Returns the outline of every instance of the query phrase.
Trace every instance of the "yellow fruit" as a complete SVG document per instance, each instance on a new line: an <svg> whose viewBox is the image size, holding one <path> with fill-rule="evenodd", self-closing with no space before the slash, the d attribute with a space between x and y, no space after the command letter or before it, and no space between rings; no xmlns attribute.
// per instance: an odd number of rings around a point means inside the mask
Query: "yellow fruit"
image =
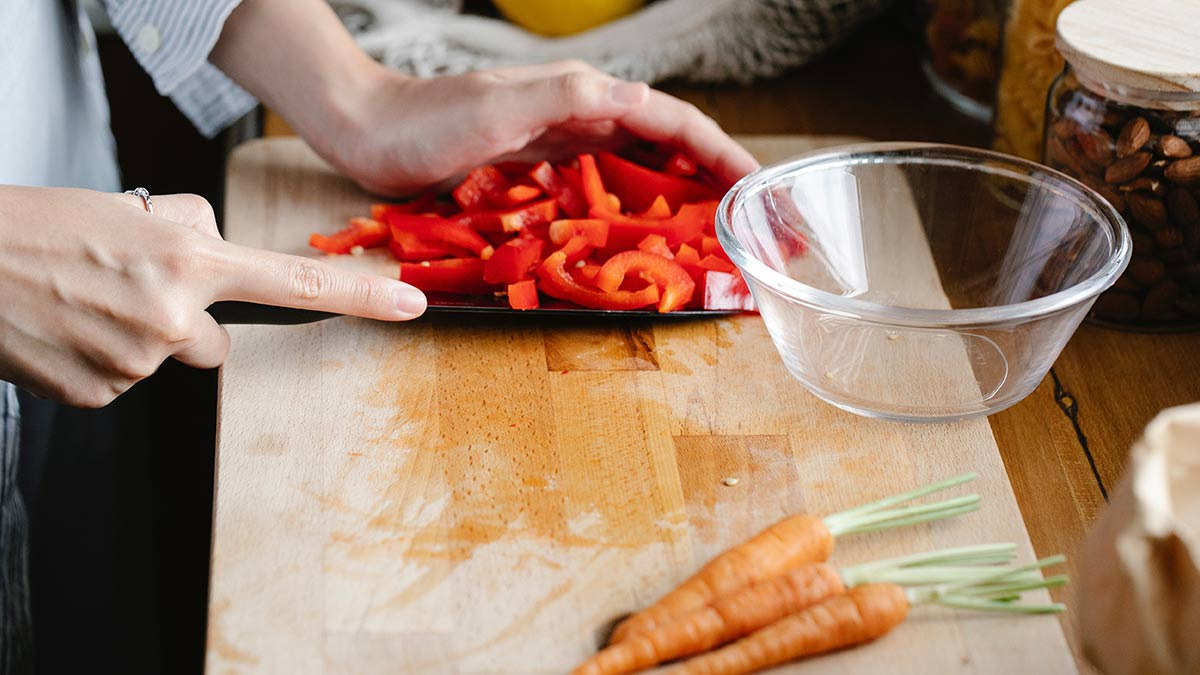
<svg viewBox="0 0 1200 675"><path fill-rule="evenodd" d="M537 0L494 0L495 6L512 22L532 32L552 37L569 35L585 31L636 11L644 4L643 0Z"/></svg>

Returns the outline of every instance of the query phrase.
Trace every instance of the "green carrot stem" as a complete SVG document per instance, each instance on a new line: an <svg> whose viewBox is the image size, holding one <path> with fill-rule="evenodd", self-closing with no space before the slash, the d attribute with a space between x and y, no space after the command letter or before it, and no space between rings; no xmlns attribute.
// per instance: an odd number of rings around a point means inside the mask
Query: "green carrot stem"
<svg viewBox="0 0 1200 675"><path fill-rule="evenodd" d="M1012 581L1008 583L988 584L969 587L955 593L955 595L967 595L976 597L985 596L989 599L1000 599L994 596L1004 596L1014 593L1018 594L1024 591L1063 586L1068 583L1069 579L1068 575L1055 575L1044 579Z"/></svg>
<svg viewBox="0 0 1200 675"><path fill-rule="evenodd" d="M951 517L979 509L979 495L968 495L932 503L889 509L851 516L840 516L835 519L831 517L824 520L833 537L894 528Z"/></svg>
<svg viewBox="0 0 1200 675"><path fill-rule="evenodd" d="M1011 543L993 543L949 548L864 563L847 569L865 570L879 568L903 568L930 565L961 565L986 564L994 562L1005 562L1015 557L1016 545Z"/></svg>
<svg viewBox="0 0 1200 675"><path fill-rule="evenodd" d="M947 585L934 590L939 594L950 595L969 587L979 586L1001 581L1023 572L1040 569L1065 562L1065 556L1056 555L1048 557L1027 565L1011 568L976 580Z"/></svg>
<svg viewBox="0 0 1200 675"><path fill-rule="evenodd" d="M969 472L907 492L895 495L831 515L825 519L827 524L831 521L881 510L968 482L977 478L978 474L974 472Z"/></svg>
<svg viewBox="0 0 1200 675"><path fill-rule="evenodd" d="M1065 611L1065 605L1060 603L1036 604L1013 603L993 601L973 597L961 596L947 596L938 599L935 604L956 608L984 611L1019 613L1030 614L1059 613Z"/></svg>

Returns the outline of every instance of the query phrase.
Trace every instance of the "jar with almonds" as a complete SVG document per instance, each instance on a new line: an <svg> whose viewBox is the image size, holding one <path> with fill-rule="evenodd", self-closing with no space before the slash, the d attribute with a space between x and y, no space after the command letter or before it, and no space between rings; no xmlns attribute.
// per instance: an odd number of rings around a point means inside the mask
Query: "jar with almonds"
<svg viewBox="0 0 1200 675"><path fill-rule="evenodd" d="M1200 327L1200 41L1192 33L1200 23L1200 3L1193 0L1079 0L1059 14L1056 45L1068 64L1048 92L1044 160L1050 166L1070 174L1102 194L1127 219L1135 252L1126 272L1111 289L1099 298L1092 310L1093 319L1114 325L1150 330L1188 330Z"/></svg>

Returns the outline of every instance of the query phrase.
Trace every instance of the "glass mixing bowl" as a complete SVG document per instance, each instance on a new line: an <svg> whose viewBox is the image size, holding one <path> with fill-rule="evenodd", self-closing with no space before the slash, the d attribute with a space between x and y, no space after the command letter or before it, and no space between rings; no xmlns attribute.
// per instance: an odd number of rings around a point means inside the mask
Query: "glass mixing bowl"
<svg viewBox="0 0 1200 675"><path fill-rule="evenodd" d="M935 144L888 143L856 145L815 153L756 171L736 184L720 204L715 227L722 246L746 277L764 322L788 370L817 397L857 414L898 420L942 422L996 412L1019 401L1037 386L1100 292L1111 286L1127 266L1131 253L1130 233L1119 214L1098 194L1064 174L1032 162L984 150Z"/></svg>

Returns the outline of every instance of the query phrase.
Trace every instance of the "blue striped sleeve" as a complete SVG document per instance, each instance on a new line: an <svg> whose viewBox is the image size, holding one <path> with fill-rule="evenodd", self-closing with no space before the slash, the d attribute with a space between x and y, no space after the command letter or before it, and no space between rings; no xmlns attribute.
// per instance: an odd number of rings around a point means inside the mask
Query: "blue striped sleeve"
<svg viewBox="0 0 1200 675"><path fill-rule="evenodd" d="M211 137L256 106L254 98L208 61L208 56L217 42L225 21L241 0L107 0L104 4L114 27L142 66L152 78L159 93L168 96L204 135Z"/></svg>

